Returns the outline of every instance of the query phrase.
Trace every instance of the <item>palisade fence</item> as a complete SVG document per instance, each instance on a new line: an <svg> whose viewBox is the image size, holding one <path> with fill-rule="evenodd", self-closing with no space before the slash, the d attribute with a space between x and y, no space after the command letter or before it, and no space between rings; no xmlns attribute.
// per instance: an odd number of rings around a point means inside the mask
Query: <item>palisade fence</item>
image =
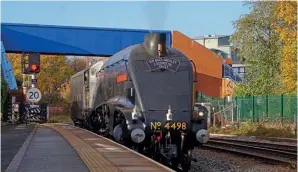
<svg viewBox="0 0 298 172"><path fill-rule="evenodd" d="M234 97L229 100L222 98L212 98L205 95L199 92L197 102L208 102L212 104L213 113L212 111L211 113L213 116L211 116L212 120L215 120L215 118L224 118L224 121L229 122L244 122L248 121L257 122L272 122L293 123L297 123L297 95L288 95L266 96L254 96L238 97ZM218 120L222 121L221 119Z"/></svg>

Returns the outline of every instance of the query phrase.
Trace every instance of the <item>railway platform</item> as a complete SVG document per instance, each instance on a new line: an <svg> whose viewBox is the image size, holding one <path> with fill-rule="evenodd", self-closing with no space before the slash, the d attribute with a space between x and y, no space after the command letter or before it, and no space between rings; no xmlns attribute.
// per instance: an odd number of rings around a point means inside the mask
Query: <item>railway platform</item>
<svg viewBox="0 0 298 172"><path fill-rule="evenodd" d="M94 172L111 172L154 171L158 172L165 171L174 171L169 168L155 161L128 148L110 140L84 129L79 128L68 124L43 124L34 126L31 132L8 166L5 172L69 172L85 172L89 171Z"/></svg>

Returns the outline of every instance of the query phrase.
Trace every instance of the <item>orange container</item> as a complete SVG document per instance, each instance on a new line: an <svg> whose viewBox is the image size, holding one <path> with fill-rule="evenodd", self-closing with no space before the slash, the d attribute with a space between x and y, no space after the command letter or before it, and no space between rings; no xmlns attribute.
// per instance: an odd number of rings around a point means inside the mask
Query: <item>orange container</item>
<svg viewBox="0 0 298 172"><path fill-rule="evenodd" d="M184 54L195 63L196 67L197 77L198 82L195 85L196 91L201 92L209 96L216 97L220 97L222 89L221 90L222 84L222 67L223 59L215 54L207 48L181 33L177 31L172 31L172 47L177 49Z"/></svg>
<svg viewBox="0 0 298 172"><path fill-rule="evenodd" d="M220 97L221 95L221 91L222 79L218 78L217 78L200 73L197 73L198 81L199 82L195 83L195 87L196 91L200 92L212 97Z"/></svg>

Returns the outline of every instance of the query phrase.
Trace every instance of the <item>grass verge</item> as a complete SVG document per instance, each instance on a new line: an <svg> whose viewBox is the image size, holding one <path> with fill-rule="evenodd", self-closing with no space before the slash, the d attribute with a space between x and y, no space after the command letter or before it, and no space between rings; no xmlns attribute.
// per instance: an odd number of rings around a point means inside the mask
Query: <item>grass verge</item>
<svg viewBox="0 0 298 172"><path fill-rule="evenodd" d="M233 124L228 127L224 128L210 127L209 130L210 133L223 134L228 134L242 136L260 136L265 138L272 137L293 138L297 138L297 131L295 134L295 126L291 123L284 124L278 123L258 123L248 122L244 122L240 124Z"/></svg>
<svg viewBox="0 0 298 172"><path fill-rule="evenodd" d="M49 123L72 123L72 121L70 117L69 116L69 115L62 114L60 115L56 115L50 116L50 118L48 122Z"/></svg>

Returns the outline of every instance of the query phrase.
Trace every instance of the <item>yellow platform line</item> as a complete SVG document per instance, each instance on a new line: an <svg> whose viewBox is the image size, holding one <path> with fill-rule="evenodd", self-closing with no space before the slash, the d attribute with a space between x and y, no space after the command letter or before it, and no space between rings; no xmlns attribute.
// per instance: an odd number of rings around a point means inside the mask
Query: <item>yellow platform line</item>
<svg viewBox="0 0 298 172"><path fill-rule="evenodd" d="M49 127L55 130L63 136L72 146L77 152L83 161L89 169L92 172L120 172L120 170L102 155L94 148L92 147L81 139L79 138L69 131L66 130L59 126L53 125L46 125Z"/></svg>

